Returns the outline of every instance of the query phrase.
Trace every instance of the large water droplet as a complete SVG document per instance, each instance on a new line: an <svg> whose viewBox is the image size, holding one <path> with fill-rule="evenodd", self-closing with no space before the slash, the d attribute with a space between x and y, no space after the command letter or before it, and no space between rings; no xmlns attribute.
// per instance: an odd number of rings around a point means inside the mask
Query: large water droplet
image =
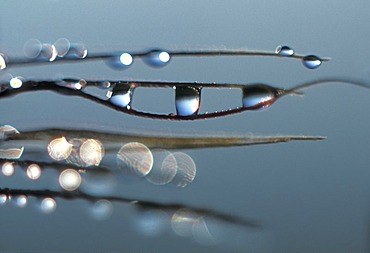
<svg viewBox="0 0 370 253"><path fill-rule="evenodd" d="M175 103L176 107L177 115L184 116L188 116L197 114L199 110L200 106L201 89L189 86L178 86L176 88Z"/></svg>
<svg viewBox="0 0 370 253"><path fill-rule="evenodd" d="M322 60L318 57L314 55L306 55L302 60L303 65L308 68L311 69L315 69L319 67L322 63Z"/></svg>
<svg viewBox="0 0 370 253"><path fill-rule="evenodd" d="M152 50L147 53L144 58L143 57L144 62L153 67L163 67L165 66L169 63L170 59L171 58L169 53L165 51L161 50Z"/></svg>
<svg viewBox="0 0 370 253"><path fill-rule="evenodd" d="M251 110L256 110L265 108L269 107L272 103L274 103L277 97L276 94L272 88L267 86L261 85L255 85L251 86L247 86L243 88L243 94L242 103L244 108L247 108Z"/></svg>
<svg viewBox="0 0 370 253"><path fill-rule="evenodd" d="M276 49L276 51L275 49L276 54L283 56L293 56L294 54L294 50L291 48L287 46L279 45Z"/></svg>
<svg viewBox="0 0 370 253"><path fill-rule="evenodd" d="M126 108L131 105L130 104L131 102L134 89L130 85L118 84L113 88L113 91L108 91L107 96L110 102L115 105L119 107L122 107Z"/></svg>
<svg viewBox="0 0 370 253"><path fill-rule="evenodd" d="M107 64L111 67L115 69L124 70L128 68L132 65L133 61L133 57L128 53L121 53L123 54L119 54L112 57L107 61Z"/></svg>

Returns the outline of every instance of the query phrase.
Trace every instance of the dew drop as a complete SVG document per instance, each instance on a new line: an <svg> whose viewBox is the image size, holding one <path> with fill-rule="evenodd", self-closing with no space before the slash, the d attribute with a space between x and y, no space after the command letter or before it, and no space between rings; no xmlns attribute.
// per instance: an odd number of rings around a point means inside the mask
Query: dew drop
<svg viewBox="0 0 370 253"><path fill-rule="evenodd" d="M130 104L131 102L134 89L129 85L117 84L109 94L109 96L107 92L107 98L108 96L110 102L115 105L119 107L127 108Z"/></svg>
<svg viewBox="0 0 370 253"><path fill-rule="evenodd" d="M273 103L274 103L277 97L273 89L267 86L261 85L254 85L252 86L247 86L243 88L243 94L242 103L244 108L249 108L247 109L254 110L263 109L268 107Z"/></svg>
<svg viewBox="0 0 370 253"><path fill-rule="evenodd" d="M293 56L294 54L294 50L291 48L287 46L279 45L276 49L276 51L275 49L276 54L283 56Z"/></svg>
<svg viewBox="0 0 370 253"><path fill-rule="evenodd" d="M48 214L54 212L57 206L56 201L52 198L48 197L46 198L45 198L41 201L40 208L43 213L47 213Z"/></svg>
<svg viewBox="0 0 370 253"><path fill-rule="evenodd" d="M200 106L201 89L189 86L178 86L180 87L176 87L175 104L176 107L177 115L184 116L196 115L198 113Z"/></svg>
<svg viewBox="0 0 370 253"><path fill-rule="evenodd" d="M65 38L61 38L56 41L55 41L54 45L57 51L58 58L59 57L64 57L68 52L70 48L70 43L68 39Z"/></svg>
<svg viewBox="0 0 370 253"><path fill-rule="evenodd" d="M4 55L2 54L0 54L0 70L2 70L6 69L7 65L6 64L6 60Z"/></svg>
<svg viewBox="0 0 370 253"><path fill-rule="evenodd" d="M319 67L322 63L322 60L318 57L314 55L306 55L302 60L303 65L307 68L310 69L315 69Z"/></svg>
<svg viewBox="0 0 370 253"><path fill-rule="evenodd" d="M82 182L82 179L80 173L73 169L67 169L63 171L62 171L59 177L59 183L62 188L67 191L73 191L79 188Z"/></svg>
<svg viewBox="0 0 370 253"><path fill-rule="evenodd" d="M115 69L122 70L129 68L132 65L133 61L133 57L128 53L121 53L110 58L108 62L107 60L107 64L111 67Z"/></svg>
<svg viewBox="0 0 370 253"><path fill-rule="evenodd" d="M17 89L22 87L23 83L22 79L24 78L20 77L13 77L9 82L10 87L14 89Z"/></svg>
<svg viewBox="0 0 370 253"><path fill-rule="evenodd" d="M2 166L2 172L4 176L12 176L14 173L14 166L13 162L5 162Z"/></svg>
<svg viewBox="0 0 370 253"><path fill-rule="evenodd" d="M156 49L158 50L153 50L148 52L143 59L145 63L146 63L150 66L155 67L163 67L167 65L169 63L170 59L171 58L169 53L165 51Z"/></svg>
<svg viewBox="0 0 370 253"><path fill-rule="evenodd" d="M14 202L18 207L23 208L27 205L28 201L28 200L27 196L23 195L18 195L20 196L16 196L14 200Z"/></svg>
<svg viewBox="0 0 370 253"><path fill-rule="evenodd" d="M86 46L82 43L70 43L69 48L69 49L65 55L62 57L69 59L82 59L86 58L86 57L88 53Z"/></svg>
<svg viewBox="0 0 370 253"><path fill-rule="evenodd" d="M41 174L41 169L39 165L35 164L32 164L28 166L27 169L26 173L28 178L32 180L36 180L40 178Z"/></svg>

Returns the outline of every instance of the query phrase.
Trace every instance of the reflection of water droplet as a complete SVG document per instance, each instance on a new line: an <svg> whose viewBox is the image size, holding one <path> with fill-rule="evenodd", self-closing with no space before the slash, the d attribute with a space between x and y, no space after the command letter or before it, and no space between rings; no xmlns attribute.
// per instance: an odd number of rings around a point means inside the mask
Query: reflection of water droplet
<svg viewBox="0 0 370 253"><path fill-rule="evenodd" d="M177 114L181 116L188 116L197 114L199 110L200 104L201 89L199 88L192 87L188 86L180 86L176 88L175 102Z"/></svg>
<svg viewBox="0 0 370 253"><path fill-rule="evenodd" d="M287 46L279 45L276 49L276 51L275 49L276 54L284 56L293 56L294 54L294 50L291 48Z"/></svg>
<svg viewBox="0 0 370 253"><path fill-rule="evenodd" d="M169 63L170 59L170 55L168 52L161 50L153 50L149 52L148 52L143 59L147 64L153 67L163 67L167 65Z"/></svg>
<svg viewBox="0 0 370 253"><path fill-rule="evenodd" d="M162 185L170 183L174 178L177 172L177 165L176 158L168 151L160 149L156 149L158 150L152 150L153 157L154 159L154 163L152 168L150 172L146 177L147 180L152 183L156 185Z"/></svg>
<svg viewBox="0 0 370 253"><path fill-rule="evenodd" d="M111 93L107 94L110 102L115 105L121 107L125 108L129 106L131 102L134 89L129 85L117 84L113 89L113 90Z"/></svg>
<svg viewBox="0 0 370 253"><path fill-rule="evenodd" d="M13 77L9 82L10 87L14 89L17 89L21 87L23 83L22 79L24 78L20 77Z"/></svg>
<svg viewBox="0 0 370 253"><path fill-rule="evenodd" d="M2 54L0 54L0 70L6 69L7 65L6 63L5 56Z"/></svg>
<svg viewBox="0 0 370 253"><path fill-rule="evenodd" d="M92 208L92 213L94 217L95 218L101 220L109 218L109 217L113 212L113 206L111 202L107 200L101 199L103 200L97 200L99 201L95 202Z"/></svg>
<svg viewBox="0 0 370 253"><path fill-rule="evenodd" d="M54 44L55 47L57 51L58 56L60 57L64 57L68 52L70 48L70 43L68 39L64 38L59 38Z"/></svg>
<svg viewBox="0 0 370 253"><path fill-rule="evenodd" d="M322 63L322 60L318 57L314 55L306 55L302 60L303 65L308 68L311 69L315 69L319 67Z"/></svg>
<svg viewBox="0 0 370 253"><path fill-rule="evenodd" d="M67 191L73 191L79 188L82 182L82 179L80 173L73 169L67 169L63 171L62 171L59 177L59 183L62 188Z"/></svg>
<svg viewBox="0 0 370 253"><path fill-rule="evenodd" d="M56 202L53 198L47 197L42 200L40 206L41 211L48 214L54 212L57 206Z"/></svg>
<svg viewBox="0 0 370 253"><path fill-rule="evenodd" d="M122 70L126 69L132 65L133 61L133 57L128 53L123 53L114 56L110 58L107 62L111 67L117 69Z"/></svg>
<svg viewBox="0 0 370 253"><path fill-rule="evenodd" d="M177 172L176 176L174 180L178 187L185 187L194 180L194 179L196 175L196 166L192 158L188 155L184 153L180 152L176 152L172 154L175 158L177 163Z"/></svg>
<svg viewBox="0 0 370 253"><path fill-rule="evenodd" d="M47 147L48 149L48 153L51 158L57 161L59 161L64 160L68 158L72 151L72 145L67 141L65 137L61 137L53 140L49 143Z"/></svg>
<svg viewBox="0 0 370 253"><path fill-rule="evenodd" d="M14 166L13 162L5 162L2 166L2 172L5 176L9 176L13 175L14 171Z"/></svg>
<svg viewBox="0 0 370 253"><path fill-rule="evenodd" d="M87 139L87 140L83 142L81 146L80 145L79 155L81 159L86 165L87 166L94 166L92 165L98 166L100 163L104 155L104 150L102 145L98 140L92 139Z"/></svg>
<svg viewBox="0 0 370 253"><path fill-rule="evenodd" d="M276 96L272 89L269 87L261 85L257 85L253 86L247 86L243 88L243 94L242 103L244 108L247 108L252 110L256 110L266 108L270 106L276 100Z"/></svg>
<svg viewBox="0 0 370 253"><path fill-rule="evenodd" d="M27 196L23 195L18 195L20 196L16 196L14 199L14 202L18 207L23 208L27 205L28 201L28 200Z"/></svg>
<svg viewBox="0 0 370 253"><path fill-rule="evenodd" d="M39 165L36 164L32 164L27 167L27 171L26 172L29 179L36 180L40 178L41 174L41 169Z"/></svg>
<svg viewBox="0 0 370 253"><path fill-rule="evenodd" d="M146 176L151 170L153 165L153 156L150 150L143 144L136 142L132 142L124 145L119 151L117 155L117 161L118 165L123 171L131 173L135 173L137 176L142 177Z"/></svg>
<svg viewBox="0 0 370 253"><path fill-rule="evenodd" d="M192 235L193 233L193 225L194 223L199 217L196 213L189 209L184 208L177 210L173 215L171 221L171 225L174 232L180 236L187 237Z"/></svg>
<svg viewBox="0 0 370 253"><path fill-rule="evenodd" d="M8 196L5 194L0 194L0 205L3 205L7 203L8 201Z"/></svg>

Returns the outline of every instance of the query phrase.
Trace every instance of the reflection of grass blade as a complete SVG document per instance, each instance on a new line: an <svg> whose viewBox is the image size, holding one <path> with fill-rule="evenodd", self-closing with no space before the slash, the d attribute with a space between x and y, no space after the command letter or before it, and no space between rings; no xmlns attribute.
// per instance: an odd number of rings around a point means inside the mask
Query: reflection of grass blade
<svg viewBox="0 0 370 253"><path fill-rule="evenodd" d="M256 221L250 219L246 219L226 214L213 210L209 209L192 207L182 204L173 203L171 204L154 202L150 201L144 201L138 200L115 196L96 196L85 193L80 191L70 192L65 191L59 192L60 191L42 190L32 190L18 189L0 188L0 194L4 194L8 196L13 196L22 195L31 196L39 198L51 197L55 198L59 198L67 200L74 200L79 199L94 202L103 199L113 202L124 203L131 204L143 209L159 209L167 211L175 211L179 209L184 208L190 209L197 213L198 215L212 217L219 220L247 227L254 228L261 228L261 225Z"/></svg>

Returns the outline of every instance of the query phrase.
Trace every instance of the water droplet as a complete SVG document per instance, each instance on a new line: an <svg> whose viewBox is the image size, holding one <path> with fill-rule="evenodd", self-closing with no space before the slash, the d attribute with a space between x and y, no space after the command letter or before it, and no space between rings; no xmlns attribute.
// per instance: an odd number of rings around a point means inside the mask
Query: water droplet
<svg viewBox="0 0 370 253"><path fill-rule="evenodd" d="M302 60L303 65L308 68L311 69L315 69L319 67L322 63L322 60L318 57L314 55L306 55Z"/></svg>
<svg viewBox="0 0 370 253"><path fill-rule="evenodd" d="M52 62L56 59L57 55L57 51L54 45L47 43L43 43L41 47L41 50L37 57L38 60L41 61L47 61Z"/></svg>
<svg viewBox="0 0 370 253"><path fill-rule="evenodd" d="M136 142L132 142L124 145L119 151L117 155L117 162L119 167L125 172L130 174L134 174L140 177L144 177L151 171L153 164L153 156L151 151L143 144Z"/></svg>
<svg viewBox="0 0 370 253"><path fill-rule="evenodd" d="M86 57L88 53L86 46L82 43L70 43L68 52L63 56L64 58L71 59L81 59L86 58Z"/></svg>
<svg viewBox="0 0 370 253"><path fill-rule="evenodd" d="M15 168L14 170L14 166L13 162L5 162L2 166L2 172L5 176L9 176L13 175Z"/></svg>
<svg viewBox="0 0 370 253"><path fill-rule="evenodd" d="M73 169L67 169L63 171L62 171L59 177L59 183L62 188L67 191L73 191L79 188L82 182L82 179L80 173Z"/></svg>
<svg viewBox="0 0 370 253"><path fill-rule="evenodd" d="M251 110L256 110L266 108L270 106L276 99L277 98L275 93L273 89L270 87L262 85L254 85L252 86L247 86L243 88L243 94L242 103L244 108L247 108Z"/></svg>
<svg viewBox="0 0 370 253"><path fill-rule="evenodd" d="M14 202L18 207L23 208L27 205L28 201L28 200L27 196L23 195L18 195L20 196L16 196L14 200Z"/></svg>
<svg viewBox="0 0 370 253"><path fill-rule="evenodd" d="M198 113L200 106L201 90L202 89L189 86L180 86L176 87L175 103L177 114L178 115L183 116L187 116L194 115Z"/></svg>
<svg viewBox="0 0 370 253"><path fill-rule="evenodd" d="M134 89L129 85L120 84L116 84L111 93L107 93L107 97L108 97L110 102L116 106L125 108L129 106L131 102Z"/></svg>
<svg viewBox="0 0 370 253"><path fill-rule="evenodd" d="M149 174L146 177L147 180L153 184L158 185L162 185L170 183L174 178L177 172L177 162L175 157L169 151L161 149L155 149L157 150L152 150L154 161L153 167Z"/></svg>
<svg viewBox="0 0 370 253"><path fill-rule="evenodd" d="M276 51L275 49L276 54L283 56L293 56L294 54L294 50L291 48L287 46L279 45L276 49Z"/></svg>
<svg viewBox="0 0 370 253"><path fill-rule="evenodd" d="M36 180L40 178L41 174L41 169L39 165L35 164L32 164L28 166L27 169L26 173L29 179Z"/></svg>
<svg viewBox="0 0 370 253"><path fill-rule="evenodd" d="M52 198L48 197L46 198L45 198L41 201L40 208L43 213L47 213L48 214L54 212L57 206L56 201Z"/></svg>
<svg viewBox="0 0 370 253"><path fill-rule="evenodd" d="M65 137L61 137L53 140L49 143L47 147L49 156L53 159L57 161L59 161L67 159L70 155L72 151L72 145L67 141Z"/></svg>
<svg viewBox="0 0 370 253"><path fill-rule="evenodd" d="M20 77L13 77L9 82L10 87L14 89L17 89L22 87L23 83L22 79L24 78Z"/></svg>
<svg viewBox="0 0 370 253"><path fill-rule="evenodd" d="M0 54L0 70L2 70L6 69L7 66L5 56L2 54Z"/></svg>
<svg viewBox="0 0 370 253"><path fill-rule="evenodd" d="M114 56L107 61L108 65L116 69L123 70L128 68L132 65L133 61L133 57L128 53L123 53Z"/></svg>
<svg viewBox="0 0 370 253"><path fill-rule="evenodd" d="M157 49L156 50L152 50L147 53L144 58L143 57L144 62L153 67L163 67L167 65L169 63L170 59L171 58L169 53L165 51Z"/></svg>
<svg viewBox="0 0 370 253"><path fill-rule="evenodd" d="M3 205L7 203L8 201L8 196L5 194L0 194L0 205Z"/></svg>
<svg viewBox="0 0 370 253"><path fill-rule="evenodd" d="M65 87L76 90L83 90L85 87L87 83L84 79L76 80L78 79L63 79L59 81L58 80L57 85Z"/></svg>
<svg viewBox="0 0 370 253"><path fill-rule="evenodd" d="M98 86L99 88L105 90L110 88L111 86L111 82L107 81L102 81L104 82L100 82Z"/></svg>

